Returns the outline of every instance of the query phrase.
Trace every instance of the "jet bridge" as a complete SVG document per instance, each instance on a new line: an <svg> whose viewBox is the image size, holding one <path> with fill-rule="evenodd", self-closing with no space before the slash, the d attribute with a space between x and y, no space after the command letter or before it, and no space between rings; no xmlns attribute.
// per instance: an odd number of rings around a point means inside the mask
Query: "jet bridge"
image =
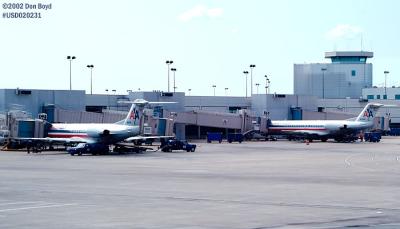
<svg viewBox="0 0 400 229"><path fill-rule="evenodd" d="M241 133L254 129L256 125L262 131L266 131L266 118L259 118L251 116L245 111L247 110L242 110L237 113L229 113L215 112L196 110L198 111L194 111L180 112L176 114L175 122L189 126L197 126L198 130L197 136L200 137L201 133L201 128L206 128L212 130L226 130L223 132L228 132L228 130Z"/></svg>

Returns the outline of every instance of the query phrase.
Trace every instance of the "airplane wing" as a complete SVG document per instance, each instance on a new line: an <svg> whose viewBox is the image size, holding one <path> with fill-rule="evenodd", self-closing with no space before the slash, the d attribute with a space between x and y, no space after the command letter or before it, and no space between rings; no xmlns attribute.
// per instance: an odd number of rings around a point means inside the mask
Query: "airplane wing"
<svg viewBox="0 0 400 229"><path fill-rule="evenodd" d="M84 138L77 137L67 138L53 138L48 137L44 138L15 138L15 140L24 142L29 143L34 143L53 144L67 144L86 143L94 143L93 140L88 139Z"/></svg>

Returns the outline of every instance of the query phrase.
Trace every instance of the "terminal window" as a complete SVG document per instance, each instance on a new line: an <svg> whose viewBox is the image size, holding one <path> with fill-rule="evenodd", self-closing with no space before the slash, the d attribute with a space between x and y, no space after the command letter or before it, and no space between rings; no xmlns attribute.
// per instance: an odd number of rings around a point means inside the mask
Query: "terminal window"
<svg viewBox="0 0 400 229"><path fill-rule="evenodd" d="M356 70L352 70L351 72L351 76L356 76Z"/></svg>
<svg viewBox="0 0 400 229"><path fill-rule="evenodd" d="M383 95L383 99L386 100L387 99L387 95Z"/></svg>
<svg viewBox="0 0 400 229"><path fill-rule="evenodd" d="M395 100L400 100L400 95L398 94L395 95Z"/></svg>
<svg viewBox="0 0 400 229"><path fill-rule="evenodd" d="M374 99L374 95L367 95L367 99Z"/></svg>
<svg viewBox="0 0 400 229"><path fill-rule="evenodd" d="M377 99L381 99L381 96L379 95L377 95Z"/></svg>

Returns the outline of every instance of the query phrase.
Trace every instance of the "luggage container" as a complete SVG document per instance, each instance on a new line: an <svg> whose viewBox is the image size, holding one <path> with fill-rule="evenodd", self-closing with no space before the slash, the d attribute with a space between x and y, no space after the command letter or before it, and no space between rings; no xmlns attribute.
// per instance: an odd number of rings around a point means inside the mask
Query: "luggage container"
<svg viewBox="0 0 400 229"><path fill-rule="evenodd" d="M210 143L213 141L218 141L220 144L222 141L222 133L220 132L207 132L207 142Z"/></svg>
<svg viewBox="0 0 400 229"><path fill-rule="evenodd" d="M379 132L365 132L364 137L365 141L374 142L380 142L381 138L381 133Z"/></svg>
<svg viewBox="0 0 400 229"><path fill-rule="evenodd" d="M242 143L243 139L243 134L239 133L228 133L227 139L229 143L236 142Z"/></svg>
<svg viewBox="0 0 400 229"><path fill-rule="evenodd" d="M400 136L400 128L390 128L389 135L394 136Z"/></svg>

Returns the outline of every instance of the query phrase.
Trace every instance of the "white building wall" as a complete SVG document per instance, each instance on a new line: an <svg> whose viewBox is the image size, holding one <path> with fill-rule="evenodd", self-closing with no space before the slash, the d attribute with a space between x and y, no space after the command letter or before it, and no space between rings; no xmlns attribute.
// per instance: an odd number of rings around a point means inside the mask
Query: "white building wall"
<svg viewBox="0 0 400 229"><path fill-rule="evenodd" d="M317 63L315 64L294 64L294 94L303 95L312 95L317 96L320 98L346 98L344 97L359 98L362 94L362 89L368 87L372 87L372 63L362 64L326 63ZM328 70L322 72L321 68L325 68ZM355 76L352 76L352 71L355 71Z"/></svg>
<svg viewBox="0 0 400 229"><path fill-rule="evenodd" d="M16 89L0 89L0 105L1 111L7 111L11 109L17 105L19 107L23 110L27 111L32 114L32 117L38 117L38 114L42 112L43 105L54 104L59 108L68 110L79 111L85 111L85 91L81 90L47 90L25 89L20 89L18 90L30 91L30 94L18 94Z"/></svg>
<svg viewBox="0 0 400 229"><path fill-rule="evenodd" d="M365 99L381 99L383 100L386 92L387 98L389 100L400 100L400 87L396 87L392 86L393 87L387 87L385 93L385 88L384 87L366 88L362 90L362 97Z"/></svg>
<svg viewBox="0 0 400 229"><path fill-rule="evenodd" d="M185 96L185 111L198 110L210 111L223 112L229 112L229 107L236 107L249 108L251 105L251 98L242 97L220 96Z"/></svg>
<svg viewBox="0 0 400 229"><path fill-rule="evenodd" d="M274 120L285 120L290 118L290 107L300 107L304 110L311 110L316 111L317 105L317 98L313 96L288 95L284 95L284 97L279 97L279 95L271 94L267 95L263 94L252 95L252 99L251 114L258 116L262 116L265 110L269 112L269 117Z"/></svg>

